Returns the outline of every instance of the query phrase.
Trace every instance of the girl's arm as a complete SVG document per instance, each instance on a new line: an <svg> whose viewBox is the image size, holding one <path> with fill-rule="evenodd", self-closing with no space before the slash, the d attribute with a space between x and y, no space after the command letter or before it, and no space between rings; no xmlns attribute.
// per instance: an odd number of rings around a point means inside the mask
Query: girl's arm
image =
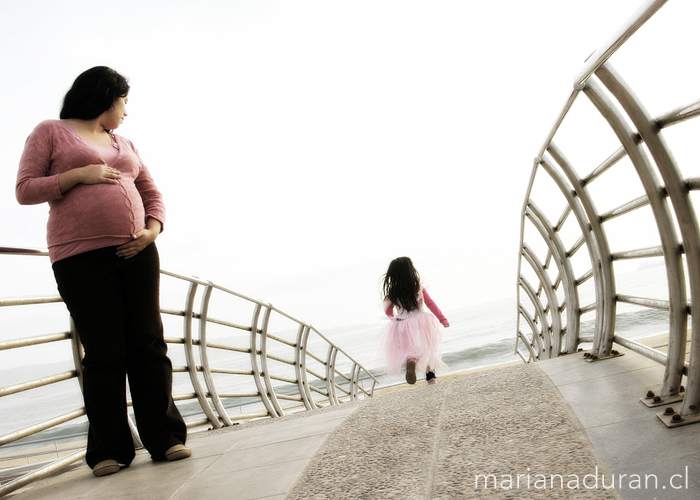
<svg viewBox="0 0 700 500"><path fill-rule="evenodd" d="M443 326L450 327L449 322L432 298L430 296L424 287L422 290L424 302L429 309L438 319Z"/></svg>
<svg viewBox="0 0 700 500"><path fill-rule="evenodd" d="M393 303L389 300L385 300L384 303L384 309L385 313L388 317L392 318L394 317L393 306L394 308Z"/></svg>

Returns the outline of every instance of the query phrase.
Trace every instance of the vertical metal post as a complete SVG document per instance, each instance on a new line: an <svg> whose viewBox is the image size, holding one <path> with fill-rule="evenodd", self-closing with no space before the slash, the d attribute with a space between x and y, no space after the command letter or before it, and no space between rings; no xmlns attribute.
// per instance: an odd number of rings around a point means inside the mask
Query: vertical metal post
<svg viewBox="0 0 700 500"><path fill-rule="evenodd" d="M578 296L575 284L576 282L572 266L565 247L560 237L542 211L531 201L526 210L526 215L529 217L547 245L558 269L560 277L564 285L567 302L567 334L570 333L578 339ZM562 314L559 310L555 311L551 311L552 316ZM571 333L568 329L571 324Z"/></svg>
<svg viewBox="0 0 700 500"><path fill-rule="evenodd" d="M316 408L317 406L311 393L308 380L306 364L306 356L308 343L308 339L311 329L310 325L305 324L304 327L300 345L300 371L305 391L306 391L307 397L312 408Z"/></svg>
<svg viewBox="0 0 700 500"><path fill-rule="evenodd" d="M209 404L208 400L199 380L193 346L192 323L195 297L198 285L194 282L190 282L189 290L186 300L185 313L183 325L184 331L184 352L189 376L196 396L203 411L214 428L219 428L223 426Z"/></svg>
<svg viewBox="0 0 700 500"><path fill-rule="evenodd" d="M258 352L257 347L258 325L259 317L262 307L260 304L256 304L251 323L250 336L250 345L251 369L256 386L257 389L262 402L271 417L279 417L269 398L267 390L260 376L260 369L258 363Z"/></svg>
<svg viewBox="0 0 700 500"><path fill-rule="evenodd" d="M561 352L561 344L562 330L560 310L558 298L555 291L548 274L539 260L532 250L526 245L523 246L523 255L528 262L535 271L539 278L543 289L546 295L552 321L552 352L553 356L558 356Z"/></svg>
<svg viewBox="0 0 700 500"><path fill-rule="evenodd" d="M554 168L545 156L539 159L543 168L557 185L575 216L586 245L591 263L591 269L594 279L594 286L597 314L599 318L604 310L601 263L596 236L592 234L592 227L579 197L572 193L571 187L558 171ZM568 311L571 315L567 323L567 332L566 349L568 353L574 353L578 349L580 330L580 302L578 292L578 286L574 280L565 290ZM552 150L558 151L557 147L552 143ZM597 325L603 324L601 320L597 319ZM571 172L570 177L577 177ZM562 168L566 168L569 164L565 164ZM559 155L562 160L564 155ZM571 323L572 319L576 322Z"/></svg>
<svg viewBox="0 0 700 500"><path fill-rule="evenodd" d="M329 344L327 353L326 364L326 384L329 402L332 405L337 405L338 401L335 380L335 364L338 350L336 346Z"/></svg>
<svg viewBox="0 0 700 500"><path fill-rule="evenodd" d="M690 311L700 311L700 232L697 216L686 183L674 158L662 135L659 127L636 95L610 64L606 63L596 73L606 87L622 106L636 128L652 156L664 182L665 189L671 201L681 235L688 268L688 279L690 287ZM673 396L679 393L684 368L687 336L687 311L685 295L685 277L682 272L682 262L679 247L671 257L672 267L667 267L669 280L673 280L669 287L670 314L668 358L661 397ZM695 313L691 318L692 337L690 365L687 388L681 415L700 413L700 348L700 314Z"/></svg>
<svg viewBox="0 0 700 500"><path fill-rule="evenodd" d="M353 363L351 371L350 391L350 395L351 401L356 401L358 394L358 378L359 370L357 364Z"/></svg>
<svg viewBox="0 0 700 500"><path fill-rule="evenodd" d="M540 323L540 331L537 336L537 341L539 349L539 359L549 359L551 356L551 344L549 332L549 326L543 306L533 287L523 275L521 279L522 288L526 291L526 293L535 307L536 316ZM535 323L533 320L533 334L537 333L535 329Z"/></svg>
<svg viewBox="0 0 700 500"><path fill-rule="evenodd" d="M519 309L519 315L525 318L532 331L533 339L528 344L532 350L532 354L535 360L539 360L542 359L541 354L544 350L541 340L541 335L538 330L535 322L527 310L523 307L521 302ZM527 295L534 294L534 291L526 280L521 280L521 286L526 289ZM535 343L537 346L537 354L534 354Z"/></svg>
<svg viewBox="0 0 700 500"><path fill-rule="evenodd" d="M605 94L594 79L590 78L587 82L584 92L608 123L628 155L639 177L649 201L657 226L665 259L671 303L682 304L681 308L673 308L669 319L670 326L676 328L676 336L679 328L686 329L687 319L685 308L686 301L684 273L680 250L680 244L671 215L667 200L662 186L650 165L648 159L641 146L634 138L634 133L624 117ZM613 346L611 337L609 345Z"/></svg>
<svg viewBox="0 0 700 500"><path fill-rule="evenodd" d="M300 323L297 333L295 348L295 371L299 393L306 409L309 410L313 408L309 399L309 394L306 385L306 378L302 375L305 370L305 357L302 346L306 326Z"/></svg>
<svg viewBox="0 0 700 500"><path fill-rule="evenodd" d="M269 304L263 317L262 330L260 339L261 343L260 354L260 359L263 376L269 397L276 411L279 416L284 416L284 412L281 407L275 393L270 376L269 371L267 355L267 337L269 322L272 311L272 306Z"/></svg>
<svg viewBox="0 0 700 500"><path fill-rule="evenodd" d="M516 291L516 302L518 305L518 310L516 314L516 335L520 333L521 329L521 315L520 313L522 301L521 296L521 283L520 278L522 275L522 249L524 245L526 216L525 211L530 200L533 186L535 181L538 168L538 163L536 160L532 168L521 213L521 219L519 241L519 246L517 270ZM518 343L516 339L514 354L518 354ZM550 138L546 141L549 142Z"/></svg>
<svg viewBox="0 0 700 500"><path fill-rule="evenodd" d="M209 280L203 294L201 301L199 324L199 335L200 355L202 362L203 374L208 391L219 416L226 426L230 426L234 424L230 419L219 397L212 377L208 355L207 342L207 333L208 311L209 303L213 288L213 283Z"/></svg>
<svg viewBox="0 0 700 500"><path fill-rule="evenodd" d="M523 341L528 350L530 358L527 362L531 361L535 361L539 358L535 352L532 344L523 332L519 330L517 338ZM517 341L516 343L516 351L517 349Z"/></svg>
<svg viewBox="0 0 700 500"><path fill-rule="evenodd" d="M614 337L616 317L616 290L611 253L607 237L600 221L600 217L587 189L571 164L553 141L547 149L567 178L578 198L585 213L595 244L598 260L593 267L594 276L597 276L597 297L600 297L600 302L597 301L596 328L593 346L592 354L600 358L609 357L612 349L612 338Z"/></svg>

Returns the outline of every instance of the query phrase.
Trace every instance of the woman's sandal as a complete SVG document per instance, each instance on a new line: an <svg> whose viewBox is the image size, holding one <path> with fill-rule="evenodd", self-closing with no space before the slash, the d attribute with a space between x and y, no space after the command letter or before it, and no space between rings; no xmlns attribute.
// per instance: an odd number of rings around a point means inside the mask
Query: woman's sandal
<svg viewBox="0 0 700 500"><path fill-rule="evenodd" d="M171 446L165 453L165 459L168 461L174 461L179 460L190 457L192 453L191 449L181 444Z"/></svg>
<svg viewBox="0 0 700 500"><path fill-rule="evenodd" d="M120 466L117 461L110 459L99 462L92 470L95 477L100 477L116 473L120 470Z"/></svg>

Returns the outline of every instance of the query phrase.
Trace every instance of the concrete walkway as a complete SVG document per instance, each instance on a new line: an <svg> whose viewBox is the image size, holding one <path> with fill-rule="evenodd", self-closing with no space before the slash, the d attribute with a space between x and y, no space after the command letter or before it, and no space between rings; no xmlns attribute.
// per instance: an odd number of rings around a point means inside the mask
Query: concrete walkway
<svg viewBox="0 0 700 500"><path fill-rule="evenodd" d="M621 357L590 363L583 362L578 355L557 358L538 364L554 383L579 420L592 444L610 473L614 475L616 489L621 483L620 494L624 500L686 500L700 498L700 423L669 429L656 417L667 407L647 408L640 400L650 389L659 395L664 374L664 367L616 344L615 348L625 355ZM671 406L678 410L680 403Z"/></svg>
<svg viewBox="0 0 700 500"><path fill-rule="evenodd" d="M343 499L580 498L639 500L695 498L700 490L700 428L698 424L669 430L655 417L658 411L646 408L638 401L647 389L661 383L663 368L627 350L624 357L586 364L578 354L529 365L523 365L443 380L436 386L415 385L370 400L192 435L189 443L194 453L193 458L173 463L154 463L142 452L130 467L108 477L94 478L87 467L79 466L8 495L12 500L119 499L179 500L192 499ZM647 474L656 474L656 488L643 484ZM634 475L641 476L641 483L634 483ZM614 479L615 489L607 489Z"/></svg>

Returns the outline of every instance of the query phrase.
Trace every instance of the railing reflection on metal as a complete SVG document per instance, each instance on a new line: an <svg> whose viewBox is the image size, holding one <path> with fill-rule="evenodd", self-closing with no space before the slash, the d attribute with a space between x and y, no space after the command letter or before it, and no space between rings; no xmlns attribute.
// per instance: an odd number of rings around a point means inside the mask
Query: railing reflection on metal
<svg viewBox="0 0 700 500"><path fill-rule="evenodd" d="M168 345L181 345L182 349L170 349L169 355L173 361L174 381L174 398L186 420L188 428L217 428L234 425L240 421L266 417L276 418L290 412L328 406L372 396L377 379L364 367L310 324L295 318L270 304L243 295L211 282L162 270L161 300L164 304L179 301L185 305L180 309L161 308ZM30 363L28 354L14 350L45 344L70 342L74 369L0 388L0 398L17 394L71 379L81 380L82 349L78 341L74 326L70 320L70 331L0 342L0 352L17 352ZM1 465L18 456L30 457L37 454L4 454L0 458L0 497L84 458L85 450L73 448L73 453L40 464L36 467L22 466L11 469ZM83 417L85 413L81 399L77 396L74 409L58 416L52 415L52 407L45 407L46 419L0 436L0 450L4 451L20 440ZM63 302L58 296L0 299L0 308ZM46 256L45 252L0 247L0 255ZM131 424L135 442L140 445L136 428ZM16 424L22 426L25 420L18 413ZM182 336L170 336L173 331L182 331Z"/></svg>
<svg viewBox="0 0 700 500"><path fill-rule="evenodd" d="M609 41L591 56L575 80L572 92L535 160L522 211L518 279L518 322L515 350L527 363L578 351L580 343L591 342L592 348L585 355L588 361L614 357L613 343L618 343L666 366L660 395L641 398L650 406L683 401L680 407L667 410L658 416L670 427L700 421L700 247L700 231L690 192L700 188L699 179L684 178L661 130L700 115L700 101L684 105L654 119L609 61L614 52L665 4L666 0L646 1ZM605 121L621 146L587 175L582 177L554 140L561 125L582 92ZM668 301L618 293L613 263L631 259L648 259L663 256L668 286ZM616 334L617 305L621 303L668 311L668 353L660 351ZM628 160L645 193L601 214L597 209L591 185L624 159ZM659 246L612 252L606 227L611 220L635 213L644 206L650 208L654 223L650 229L658 233ZM564 206L558 220L553 224L533 199L537 182L556 187L544 188L552 197L558 189ZM572 263L578 251L585 248L590 268L576 276ZM593 337L580 337L581 316L595 312ZM596 300L591 304L579 305L581 285L588 283ZM577 233L579 238L567 248L560 234L564 228ZM544 256L538 256L529 240L532 227ZM688 317L691 313L691 345L688 363L686 357ZM535 275L540 283L532 284L525 275ZM682 376L687 376L687 390L683 393ZM578 140L589 140L583 132ZM566 223L572 213L574 222Z"/></svg>

